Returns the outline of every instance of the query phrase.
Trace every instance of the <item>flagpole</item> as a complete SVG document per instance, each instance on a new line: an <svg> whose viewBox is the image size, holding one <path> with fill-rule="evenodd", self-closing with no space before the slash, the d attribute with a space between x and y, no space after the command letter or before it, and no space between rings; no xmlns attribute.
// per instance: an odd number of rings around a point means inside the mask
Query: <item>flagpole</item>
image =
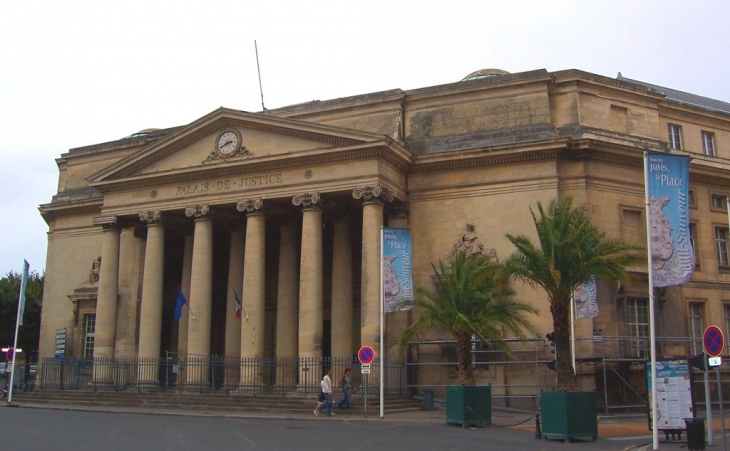
<svg viewBox="0 0 730 451"><path fill-rule="evenodd" d="M647 246L647 266L649 293L649 320L650 342L650 363L651 367L650 371L652 384L651 389L651 403L650 410L652 414L652 426L653 450L659 450L658 437L658 419L656 414L657 408L656 356L655 331L655 320L652 266L650 214L649 208L650 204L649 199L649 182L648 159L648 152L644 151L644 167L645 201L646 230Z"/></svg>
<svg viewBox="0 0 730 451"><path fill-rule="evenodd" d="M574 374L577 374L576 369L576 365L575 332L575 302L574 298L575 290L571 294L571 306L570 310L571 320L571 346L572 362Z"/></svg>
<svg viewBox="0 0 730 451"><path fill-rule="evenodd" d="M12 396L15 370L15 365L17 358L17 346L19 327L22 322L22 317L25 301L25 291L27 283L29 264L24 259L23 268L23 272L21 276L21 283L19 295L14 341L13 348L13 359L11 365L11 372L8 393L7 403L10 404L12 400Z"/></svg>
<svg viewBox="0 0 730 451"><path fill-rule="evenodd" d="M384 298L383 293L384 289L383 282L383 257L384 252L383 248L384 232L383 226L381 226L380 241L380 260L379 269L380 290L379 294L380 308L380 385L380 418L384 419L384 368L385 364L384 343Z"/></svg>

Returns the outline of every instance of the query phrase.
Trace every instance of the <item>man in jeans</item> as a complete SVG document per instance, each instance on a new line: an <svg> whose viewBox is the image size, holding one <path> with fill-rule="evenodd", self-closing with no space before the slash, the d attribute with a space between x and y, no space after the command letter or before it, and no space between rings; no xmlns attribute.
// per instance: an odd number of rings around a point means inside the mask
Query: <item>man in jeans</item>
<svg viewBox="0 0 730 451"><path fill-rule="evenodd" d="M344 370L344 374L340 380L340 384L344 395L344 399L338 403L338 408L342 409L351 410L351 398L350 389L354 389L351 383L351 371L349 367Z"/></svg>
<svg viewBox="0 0 730 451"><path fill-rule="evenodd" d="M318 411L322 411L326 406L328 416L336 416L332 411L333 402L332 399L331 369L328 368L322 381L321 388L322 386L322 391L325 397L325 403L318 408Z"/></svg>

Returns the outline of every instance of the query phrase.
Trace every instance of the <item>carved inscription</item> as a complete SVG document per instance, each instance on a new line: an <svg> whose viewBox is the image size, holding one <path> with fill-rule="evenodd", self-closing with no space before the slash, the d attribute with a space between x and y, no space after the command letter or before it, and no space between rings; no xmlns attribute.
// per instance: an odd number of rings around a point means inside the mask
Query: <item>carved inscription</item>
<svg viewBox="0 0 730 451"><path fill-rule="evenodd" d="M199 194L211 192L216 192L246 188L259 187L269 185L280 184L283 180L282 173L274 173L270 174L244 177L234 179L230 179L207 182L201 182L185 185L177 186L175 196L181 196L195 194Z"/></svg>

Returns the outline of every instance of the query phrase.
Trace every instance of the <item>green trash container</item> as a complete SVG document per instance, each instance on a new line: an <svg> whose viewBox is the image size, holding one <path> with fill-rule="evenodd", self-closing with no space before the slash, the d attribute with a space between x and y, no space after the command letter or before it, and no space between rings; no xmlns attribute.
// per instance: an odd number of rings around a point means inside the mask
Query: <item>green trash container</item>
<svg viewBox="0 0 730 451"><path fill-rule="evenodd" d="M690 451L701 451L705 450L705 437L704 418L685 418L684 420L686 424L687 448Z"/></svg>

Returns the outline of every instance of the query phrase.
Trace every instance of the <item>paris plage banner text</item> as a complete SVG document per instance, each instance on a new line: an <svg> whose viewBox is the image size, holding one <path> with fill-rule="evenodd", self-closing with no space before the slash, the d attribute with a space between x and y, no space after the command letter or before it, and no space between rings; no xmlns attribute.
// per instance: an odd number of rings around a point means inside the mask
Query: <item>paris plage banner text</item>
<svg viewBox="0 0 730 451"><path fill-rule="evenodd" d="M651 254L651 271L654 287L661 287L684 284L691 281L695 264L695 259L689 231L689 158L684 156L647 152L645 159L645 171L647 171L648 191L647 219L649 223L649 247Z"/></svg>
<svg viewBox="0 0 730 451"><path fill-rule="evenodd" d="M411 258L412 252L410 230L387 227L383 227L382 260L382 269L384 306L385 312L393 312L407 310L413 307L404 305L413 301L413 291Z"/></svg>

